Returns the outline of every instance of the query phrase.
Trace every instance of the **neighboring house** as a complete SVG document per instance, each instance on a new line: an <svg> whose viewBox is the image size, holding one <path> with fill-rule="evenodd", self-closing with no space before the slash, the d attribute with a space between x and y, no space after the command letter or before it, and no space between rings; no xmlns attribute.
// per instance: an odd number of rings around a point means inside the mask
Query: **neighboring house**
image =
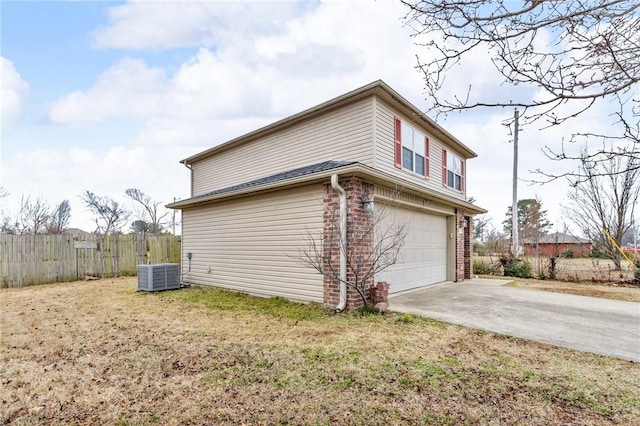
<svg viewBox="0 0 640 426"><path fill-rule="evenodd" d="M559 256L572 257L589 257L591 250L591 241L563 233L558 232L541 236L537 241L533 239L524 239L523 242L525 256L534 256L555 257Z"/></svg>
<svg viewBox="0 0 640 426"><path fill-rule="evenodd" d="M74 239L79 240L79 239L83 240L87 238L88 236L92 235L92 233L76 228L68 228L62 232L62 234L69 235L71 235Z"/></svg>
<svg viewBox="0 0 640 426"><path fill-rule="evenodd" d="M368 250L375 235L362 244L363 226L372 223L371 215L383 208L390 213L384 221L408 225L408 231L398 262L375 276L375 282L388 281L392 293L446 281L461 281L472 276L471 218L486 211L466 201L467 160L477 156L473 151L433 121L382 81L377 81L324 103L182 160L191 172L191 197L167 206L182 210L183 280L187 283L216 286L262 296L280 296L295 300L312 301L333 305L341 300L338 282L325 277L301 261L300 255L310 235L323 236L327 247L338 220L339 190L330 183L335 174L339 186L346 191L347 245L352 245L360 237L358 250ZM361 301L350 287L346 299L349 308L357 307ZM338 247L323 248L337 263ZM374 200L373 212L366 206L368 200ZM367 287L375 285L372 278Z"/></svg>

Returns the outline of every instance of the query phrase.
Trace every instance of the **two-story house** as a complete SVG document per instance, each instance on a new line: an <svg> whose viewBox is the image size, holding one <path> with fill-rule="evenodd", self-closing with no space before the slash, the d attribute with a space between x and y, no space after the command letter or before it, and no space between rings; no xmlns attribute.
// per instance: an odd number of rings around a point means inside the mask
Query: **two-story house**
<svg viewBox="0 0 640 426"><path fill-rule="evenodd" d="M184 283L216 286L262 296L282 296L290 299L356 307L360 302L353 289L344 286L355 274L354 262L372 262L365 252L374 248L379 227L402 223L406 232L395 264L371 277L366 286L382 281L388 282L392 293L446 281L459 281L472 277L471 217L485 210L466 202L467 160L476 156L474 152L423 113L382 81L377 81L319 105L192 156L181 161L191 172L191 198L168 205L182 211L182 269ZM350 269L342 279L330 279L301 260L311 238L327 246L321 249L332 262L346 263L340 252L358 245L359 255L348 259ZM376 213L383 210L384 218L372 220ZM339 222L343 213L346 223L342 228ZM355 265L370 270L371 265ZM340 232L339 239L330 233ZM344 245L337 243L344 236Z"/></svg>

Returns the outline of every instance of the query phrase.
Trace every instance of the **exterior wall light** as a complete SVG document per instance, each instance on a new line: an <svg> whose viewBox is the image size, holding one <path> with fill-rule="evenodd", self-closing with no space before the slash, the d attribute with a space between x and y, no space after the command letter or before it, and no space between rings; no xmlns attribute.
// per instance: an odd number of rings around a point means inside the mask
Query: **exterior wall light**
<svg viewBox="0 0 640 426"><path fill-rule="evenodd" d="M364 207L366 211L371 212L374 210L374 200L368 197L369 196L365 196L361 198L361 203Z"/></svg>
<svg viewBox="0 0 640 426"><path fill-rule="evenodd" d="M468 224L468 222L466 218L463 218L460 223L461 227L463 228L467 228Z"/></svg>

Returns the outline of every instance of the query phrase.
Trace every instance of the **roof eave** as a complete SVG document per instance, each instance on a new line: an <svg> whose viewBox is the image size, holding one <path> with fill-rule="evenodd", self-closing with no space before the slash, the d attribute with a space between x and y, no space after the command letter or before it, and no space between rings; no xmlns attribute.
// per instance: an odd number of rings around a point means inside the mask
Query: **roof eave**
<svg viewBox="0 0 640 426"><path fill-rule="evenodd" d="M467 158L474 158L478 155L454 136L427 116L410 102L383 81L378 80L320 104L250 132L186 158L179 162L183 164L189 165L212 155L278 131L298 122L329 111L338 107L357 101L366 97L386 93L389 97L414 115L420 118L424 125L431 129L441 137L451 143L457 148L464 153Z"/></svg>
<svg viewBox="0 0 640 426"><path fill-rule="evenodd" d="M218 201L241 197L257 193L266 193L288 187L292 188L318 181L327 180L332 174L345 175L351 175L366 178L374 183L397 185L399 182L405 191L425 197L451 207L461 208L470 214L480 214L487 213L487 210L465 201L431 191L427 192L425 188L409 181L404 180L361 164L352 164L310 174L235 190L203 197L193 198L168 204L166 208L179 209L190 208Z"/></svg>

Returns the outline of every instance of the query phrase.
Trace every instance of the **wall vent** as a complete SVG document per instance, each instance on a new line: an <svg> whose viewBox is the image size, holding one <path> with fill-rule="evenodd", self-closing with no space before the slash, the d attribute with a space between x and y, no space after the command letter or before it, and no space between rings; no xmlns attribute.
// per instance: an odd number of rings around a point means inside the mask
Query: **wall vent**
<svg viewBox="0 0 640 426"><path fill-rule="evenodd" d="M137 269L138 279L138 291L145 291L152 292L180 288L180 265L173 263L160 264L138 265Z"/></svg>

